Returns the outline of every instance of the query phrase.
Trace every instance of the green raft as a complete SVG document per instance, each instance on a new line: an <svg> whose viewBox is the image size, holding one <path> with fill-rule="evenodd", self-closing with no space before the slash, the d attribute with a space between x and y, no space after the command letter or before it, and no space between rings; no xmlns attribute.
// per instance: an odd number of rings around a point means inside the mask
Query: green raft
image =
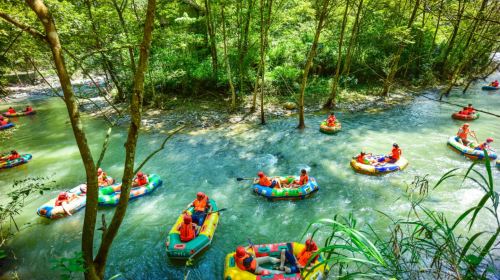
<svg viewBox="0 0 500 280"><path fill-rule="evenodd" d="M121 183L117 183L110 186L100 188L99 191L98 204L102 206L116 206L119 202L120 197L121 193ZM149 183L143 186L131 188L130 193L130 200L146 195L154 191L158 187L162 185L162 181L159 175L153 174L149 174L148 179Z"/></svg>
<svg viewBox="0 0 500 280"><path fill-rule="evenodd" d="M214 200L210 199L209 200L212 207L211 212L216 212L208 214L205 218L202 226L197 236L193 239L187 242L182 242L180 239L179 227L183 222L183 212L178 218L169 233L166 244L167 255L171 258L176 259L188 259L193 257L210 245L219 221L219 210ZM190 215L193 211L193 207L191 207L187 210Z"/></svg>

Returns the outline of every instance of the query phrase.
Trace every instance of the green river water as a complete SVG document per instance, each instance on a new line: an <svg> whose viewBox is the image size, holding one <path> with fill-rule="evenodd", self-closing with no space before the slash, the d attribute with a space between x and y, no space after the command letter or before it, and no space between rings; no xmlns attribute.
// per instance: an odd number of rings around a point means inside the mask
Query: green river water
<svg viewBox="0 0 500 280"><path fill-rule="evenodd" d="M360 224L369 224L383 233L387 228L388 220L375 210L383 211L397 218L405 216L409 208L407 200L403 198L406 187L416 175L428 175L432 185L446 171L455 167L466 168L472 163L446 147L447 138L456 132L461 122L449 118L455 107L418 97L415 102L379 113L339 113L338 117L342 122L342 131L333 136L318 133L318 124L325 116L310 115L305 118L307 127L302 133L296 129L297 118L272 120L265 126L241 125L176 135L142 170L148 173L158 173L165 183L152 194L131 202L125 220L113 245L107 267L107 277L122 274L118 279L182 279L184 271L182 264L172 262L166 257L165 244L167 234L182 209L194 198L197 191L204 191L227 211L223 212L211 247L197 258L191 270L189 279L222 279L224 256L251 238L255 244L299 240L309 222L322 218L333 218L334 214L354 214ZM34 159L28 164L11 169L0 171L0 202L5 201L5 194L10 190L14 180L32 176L48 176L57 181L57 187L41 196L29 199L23 213L15 219L22 229L7 245L14 251L17 258L15 267L21 279L55 279L58 273L50 269L50 259L71 256L80 249L81 233L84 211L80 211L71 217L53 221L38 217L35 209L61 192L84 182L83 168L63 103L60 99L51 98L32 102L38 111L37 116L14 119L18 127L9 135L0 133L0 150L16 149L22 153L31 153ZM308 200L271 202L252 194L249 181L237 182L235 177L253 177L259 169L271 174L298 174L301 168L308 168L319 184L320 190ZM410 163L407 170L381 177L372 177L353 173L348 161L362 149L376 153L389 153L393 142L398 142ZM454 217L477 202L483 194L476 185L460 186L459 181L450 181L430 193L427 206ZM474 103L475 107L500 114L500 93L482 91L477 83L466 96L457 89L448 100L459 104ZM116 128L113 133L109 150L103 164L108 174L120 180L124 150L125 128ZM500 150L500 122L498 118L484 114L471 125L481 139L490 136L496 139L493 146ZM106 130L106 123L99 119L85 119L85 127L95 155L99 152ZM138 147L138 162L161 144L164 135L142 132ZM104 213L110 222L113 208L100 208L99 213ZM474 230L487 229L490 225L481 219ZM494 180L500 183L500 170L494 169ZM321 231L316 238L321 242L327 233ZM4 112L8 104L0 104L0 109Z"/></svg>

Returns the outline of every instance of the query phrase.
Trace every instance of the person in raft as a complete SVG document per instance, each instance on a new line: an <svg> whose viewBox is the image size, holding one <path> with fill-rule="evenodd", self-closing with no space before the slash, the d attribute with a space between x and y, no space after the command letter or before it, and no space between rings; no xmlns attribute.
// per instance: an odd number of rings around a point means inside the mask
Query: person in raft
<svg viewBox="0 0 500 280"><path fill-rule="evenodd" d="M281 183L279 179L275 178L272 179L268 177L261 171L259 171L257 175L258 175L258 179L257 177L254 181L255 184L259 184L259 185L271 188L281 188Z"/></svg>
<svg viewBox="0 0 500 280"><path fill-rule="evenodd" d="M493 142L493 138L490 137L486 139L485 142L484 142L480 144L473 149L477 150L481 150L482 151L487 150L491 150L490 142L491 143Z"/></svg>
<svg viewBox="0 0 500 280"><path fill-rule="evenodd" d="M192 216L192 219L194 223L195 223L199 226L203 225L204 220L207 212L211 209L211 207L208 196L204 193L202 192L198 192L195 200L186 207L188 208L193 207L194 209Z"/></svg>
<svg viewBox="0 0 500 280"><path fill-rule="evenodd" d="M15 109L12 108L14 107L9 107L9 110L8 108L7 113L11 114L15 114L16 113Z"/></svg>
<svg viewBox="0 0 500 280"><path fill-rule="evenodd" d="M9 154L8 160L12 160L20 158L20 157L19 153L15 150L12 150L10 156Z"/></svg>
<svg viewBox="0 0 500 280"><path fill-rule="evenodd" d="M463 107L463 109L462 110L457 113L463 115L468 115L468 111L467 107Z"/></svg>
<svg viewBox="0 0 500 280"><path fill-rule="evenodd" d="M319 256L318 255L313 258L313 255L319 250L316 244L312 239L307 239L305 243L306 246L298 253L297 257L295 257L292 250L282 249L281 253L281 257L280 270L284 271L287 273L299 273L302 268L307 270L311 269L314 265ZM289 262L289 266L284 266L285 260Z"/></svg>
<svg viewBox="0 0 500 280"><path fill-rule="evenodd" d="M463 145L466 146L468 146L473 143L467 139L468 135L470 135L474 137L476 137L475 132L470 130L469 127L469 123L464 123L459 129L457 133L456 141L457 141Z"/></svg>
<svg viewBox="0 0 500 280"><path fill-rule="evenodd" d="M180 240L183 242L188 242L195 238L197 235L198 226L194 223L192 222L192 218L190 215L186 214L183 217L183 223L180 224L177 229L179 231L180 235Z"/></svg>
<svg viewBox="0 0 500 280"><path fill-rule="evenodd" d="M307 170L303 169L301 171L301 176L300 174L299 180L296 180L290 183L287 187L292 188L298 188L305 185L309 182L309 178L307 172Z"/></svg>
<svg viewBox="0 0 500 280"><path fill-rule="evenodd" d="M359 155L356 157L356 161L362 164L370 165L378 163L377 162L377 161L373 159L368 159L367 156L372 156L372 154L370 153L368 154L362 151L361 151Z"/></svg>
<svg viewBox="0 0 500 280"><path fill-rule="evenodd" d="M28 113L33 111L33 108L32 107L28 105L25 109L24 112Z"/></svg>
<svg viewBox="0 0 500 280"><path fill-rule="evenodd" d="M236 252L234 256L237 267L241 270L250 272L257 275L280 274L284 274L286 271L266 269L259 266L266 263L270 263L277 264L284 261L277 258L268 256L256 257L254 253L248 253L246 249L242 246L237 246Z"/></svg>
<svg viewBox="0 0 500 280"><path fill-rule="evenodd" d="M330 127L335 126L336 118L334 114L334 112L331 112L326 121L327 125L328 126Z"/></svg>
<svg viewBox="0 0 500 280"><path fill-rule="evenodd" d="M61 206L65 213L69 216L73 215L69 212L69 210L64 206L68 204L78 196L76 194L72 194L71 196L66 192L60 192L55 202L55 206Z"/></svg>
<svg viewBox="0 0 500 280"><path fill-rule="evenodd" d="M379 162L392 163L393 163L397 162L400 158L402 154L402 151L397 143L394 143L391 152L388 156L383 157L379 159Z"/></svg>
<svg viewBox="0 0 500 280"><path fill-rule="evenodd" d="M493 80L495 81L491 82L490 86L495 87L499 87L499 83L498 80Z"/></svg>
<svg viewBox="0 0 500 280"><path fill-rule="evenodd" d="M114 182L110 182L108 176L107 178L107 173L102 170L102 168L98 168L97 173L98 181L98 185L101 186L108 186L108 185L113 183ZM142 177L147 177L145 176L144 176Z"/></svg>
<svg viewBox="0 0 500 280"><path fill-rule="evenodd" d="M8 124L9 123L6 119L2 119L1 121L0 119L0 126L3 126Z"/></svg>
<svg viewBox="0 0 500 280"><path fill-rule="evenodd" d="M139 171L137 174L137 175L132 184L132 187L139 187L148 184L149 182L147 177L143 172Z"/></svg>
<svg viewBox="0 0 500 280"><path fill-rule="evenodd" d="M474 109L472 105L473 104L468 104L468 106L466 108L467 111L466 111L468 115L470 115L476 113L475 107Z"/></svg>

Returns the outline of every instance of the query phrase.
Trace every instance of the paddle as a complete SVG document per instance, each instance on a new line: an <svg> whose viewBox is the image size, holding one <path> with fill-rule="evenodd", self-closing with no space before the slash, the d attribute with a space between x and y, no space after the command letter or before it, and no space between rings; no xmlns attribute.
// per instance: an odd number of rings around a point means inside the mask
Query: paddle
<svg viewBox="0 0 500 280"><path fill-rule="evenodd" d="M218 210L205 213L204 214L204 215L208 215L214 213L221 212L227 210L227 208L222 208Z"/></svg>
<svg viewBox="0 0 500 280"><path fill-rule="evenodd" d="M235 179L238 181L247 180L254 180L254 178L243 178L239 177Z"/></svg>

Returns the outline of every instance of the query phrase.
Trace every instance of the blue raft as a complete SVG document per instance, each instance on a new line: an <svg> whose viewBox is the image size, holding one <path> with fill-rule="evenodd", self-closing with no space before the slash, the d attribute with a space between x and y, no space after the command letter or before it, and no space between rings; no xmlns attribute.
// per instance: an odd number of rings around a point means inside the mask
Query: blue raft
<svg viewBox="0 0 500 280"><path fill-rule="evenodd" d="M500 87L486 86L484 86L483 85L482 90L490 90L488 91L494 90L498 90Z"/></svg>
<svg viewBox="0 0 500 280"><path fill-rule="evenodd" d="M298 200L306 198L310 196L314 193L320 189L315 178L309 176L309 180L306 185L296 188L273 188L267 187L257 184L253 184L253 189L256 194L263 196L271 200ZM284 177L278 178L280 180L286 180L290 181L299 179L293 176Z"/></svg>
<svg viewBox="0 0 500 280"><path fill-rule="evenodd" d="M1 126L0 125L0 130L2 130L14 127L16 125L13 123L8 123L8 124Z"/></svg>

